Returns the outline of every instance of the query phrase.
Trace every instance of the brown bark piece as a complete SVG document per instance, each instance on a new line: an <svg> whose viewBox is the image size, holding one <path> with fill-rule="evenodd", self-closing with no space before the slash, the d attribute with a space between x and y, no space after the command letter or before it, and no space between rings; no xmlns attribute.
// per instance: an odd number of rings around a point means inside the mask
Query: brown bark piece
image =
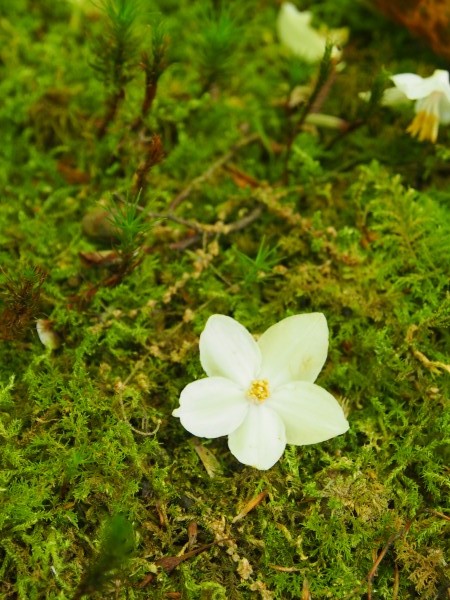
<svg viewBox="0 0 450 600"><path fill-rule="evenodd" d="M424 38L431 47L435 53L447 59L450 59L450 0L373 0L376 7L386 15L404 26L415 35Z"/></svg>

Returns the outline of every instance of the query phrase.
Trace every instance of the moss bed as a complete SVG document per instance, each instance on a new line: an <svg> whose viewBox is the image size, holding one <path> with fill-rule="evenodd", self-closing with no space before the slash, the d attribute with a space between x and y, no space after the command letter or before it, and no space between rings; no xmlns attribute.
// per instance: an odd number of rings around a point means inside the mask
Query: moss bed
<svg viewBox="0 0 450 600"><path fill-rule="evenodd" d="M420 142L405 133L414 113L412 103L392 110L375 101L392 73L414 72L426 76L446 65L421 43L365 5L348 0L304 2L314 13L313 24L349 28L340 68L325 57L321 65L296 60L277 40L275 24L279 5L265 0L224 3L182 0L110 0L102 5L80 1L0 0L0 107L0 263L1 267L0 330L0 597L5 600L160 599L445 599L450 592L448 561L450 243L449 128L440 127L438 143ZM285 316L316 311L326 314L331 334L328 360L317 382L340 400L351 426L347 434L313 446L288 446L281 460L267 472L242 465L229 453L226 439L194 439L171 414L185 384L204 376L199 360L198 337L211 313L230 314L257 335ZM322 128L313 123L312 111L340 118L340 129ZM42 344L36 332L36 318L57 340L53 349ZM362 101L358 93L372 89L373 102Z"/></svg>

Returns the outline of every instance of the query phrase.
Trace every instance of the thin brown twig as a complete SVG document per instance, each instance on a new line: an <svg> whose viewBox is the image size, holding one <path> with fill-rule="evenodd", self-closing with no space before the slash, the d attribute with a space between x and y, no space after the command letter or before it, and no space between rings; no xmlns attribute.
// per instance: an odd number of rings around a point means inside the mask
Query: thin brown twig
<svg viewBox="0 0 450 600"><path fill-rule="evenodd" d="M289 162L294 141L297 135L301 129L307 117L310 113L318 110L325 100L335 80L336 74L336 66L337 62L331 58L331 48L329 54L325 53L320 66L320 71L313 89L307 100L303 105L301 109L300 115L296 121L292 122L290 118L292 114L291 108L289 106L289 98L286 104L286 109L288 120L288 135L286 143L286 150L283 179L284 183L288 185L289 177Z"/></svg>
<svg viewBox="0 0 450 600"><path fill-rule="evenodd" d="M147 184L147 176L152 168L163 160L164 156L164 151L161 137L157 134L155 134L143 144L144 152L144 158L135 172L133 179L133 187L132 185L133 194L137 194L146 188Z"/></svg>
<svg viewBox="0 0 450 600"><path fill-rule="evenodd" d="M258 206L250 213L248 215L229 225L227 233L230 233L242 230L243 229L253 222L258 219L262 212L262 206Z"/></svg>
<svg viewBox="0 0 450 600"><path fill-rule="evenodd" d="M205 226L195 221L191 221L177 216L171 213L162 213L150 211L146 213L146 217L151 219L162 220L168 220L199 232L203 234L205 230ZM146 210L144 206L137 205L136 208L139 212L143 212ZM122 198L118 199L123 202Z"/></svg>
<svg viewBox="0 0 450 600"><path fill-rule="evenodd" d="M119 105L125 97L125 90L121 88L111 96L107 104L107 111L97 131L97 138L102 139L106 133L109 126L114 119L116 115Z"/></svg>
<svg viewBox="0 0 450 600"><path fill-rule="evenodd" d="M128 425L133 432L142 436L147 437L154 436L158 431L162 423L161 419L157 419L157 423L155 428L151 431L143 431L136 428L131 424L126 413L125 407L123 401L122 393L119 392L118 396L122 414L123 419L121 420Z"/></svg>
<svg viewBox="0 0 450 600"><path fill-rule="evenodd" d="M166 213L148 212L147 217L162 220L168 220L199 232L199 233L203 233L204 229L201 224L194 221L187 220L172 214ZM138 207L139 211L142 207Z"/></svg>
<svg viewBox="0 0 450 600"><path fill-rule="evenodd" d="M392 596L392 600L397 600L398 596L399 586L399 571L398 566L396 562L394 562L394 580Z"/></svg>
<svg viewBox="0 0 450 600"><path fill-rule="evenodd" d="M173 210L181 204L191 193L197 186L209 179L212 175L232 158L238 150L252 143L260 138L259 134L253 133L237 142L228 152L218 159L203 173L191 181L172 201L168 207L170 211Z"/></svg>
<svg viewBox="0 0 450 600"><path fill-rule="evenodd" d="M321 63L320 72L314 87L307 101L304 105L299 118L295 125L296 131L298 132L303 124L307 116L312 112L318 112L316 107L322 105L331 88L336 76L336 67L337 61L331 58L331 55L328 60L324 55Z"/></svg>
<svg viewBox="0 0 450 600"><path fill-rule="evenodd" d="M316 113L320 112L323 104L327 98L336 80L337 73L336 68L336 64L333 60L333 66L327 79L322 87L319 91L316 97L312 103L308 114L312 113ZM304 118L306 119L307 114Z"/></svg>
<svg viewBox="0 0 450 600"><path fill-rule="evenodd" d="M200 242L205 234L198 234L197 235L185 238L177 242L170 244L170 249L175 250L184 250Z"/></svg>
<svg viewBox="0 0 450 600"><path fill-rule="evenodd" d="M197 232L198 235L187 238L173 244L170 247L177 250L184 249L198 242L204 236L233 233L243 229L259 218L263 210L263 206L259 205L250 213L244 217L236 221L229 224L222 223L210 224L203 224L198 222L185 219L170 212L165 213L153 212L151 211L146 213L147 218L162 220L168 220L184 226ZM141 212L145 211L144 207L137 205L136 209ZM119 197L119 200L123 201L123 199Z"/></svg>
<svg viewBox="0 0 450 600"><path fill-rule="evenodd" d="M367 577L368 583L367 600L372 600L372 581L376 573L378 568L385 556L389 549L396 540L404 536L409 530L413 521L409 521L401 531L391 535L374 563L374 564Z"/></svg>
<svg viewBox="0 0 450 600"><path fill-rule="evenodd" d="M351 133L355 131L360 128L367 123L367 119L359 119L348 123L349 124L327 143L324 150L330 150L335 144L339 142Z"/></svg>
<svg viewBox="0 0 450 600"><path fill-rule="evenodd" d="M409 346L409 348L415 358L420 361L423 365L433 373L437 374L441 374L441 370L450 373L450 364L446 364L440 361L435 361L431 360L423 353L416 348L414 338L419 329L416 325L411 325L407 331L405 340Z"/></svg>
<svg viewBox="0 0 450 600"><path fill-rule="evenodd" d="M445 514L438 511L432 510L429 511L436 516L437 516L447 521L450 521L450 517L446 515Z"/></svg>
<svg viewBox="0 0 450 600"><path fill-rule="evenodd" d="M205 229L201 229L199 234L192 236L171 244L171 249L179 250L183 250L197 243L205 236L222 233L227 234L239 231L243 229L256 220L257 220L262 213L262 207L259 206L246 216L231 224L223 224L221 232L207 231Z"/></svg>
<svg viewBox="0 0 450 600"><path fill-rule="evenodd" d="M145 92L140 115L137 116L131 127L131 131L136 132L144 123L146 118L152 107L154 99L155 99L158 87L158 81L163 70L159 71L154 69L146 69L145 64L148 59L148 55L143 56L144 61L141 65L145 72Z"/></svg>

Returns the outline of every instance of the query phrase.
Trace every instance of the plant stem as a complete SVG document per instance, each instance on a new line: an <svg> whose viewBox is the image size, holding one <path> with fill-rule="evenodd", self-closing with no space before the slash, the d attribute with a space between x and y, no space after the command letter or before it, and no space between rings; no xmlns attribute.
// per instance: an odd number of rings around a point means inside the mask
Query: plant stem
<svg viewBox="0 0 450 600"><path fill-rule="evenodd" d="M125 95L125 90L122 88L111 96L107 104L107 111L98 129L97 134L97 139L102 139L106 133L107 129L114 119L116 115L120 102L124 99Z"/></svg>

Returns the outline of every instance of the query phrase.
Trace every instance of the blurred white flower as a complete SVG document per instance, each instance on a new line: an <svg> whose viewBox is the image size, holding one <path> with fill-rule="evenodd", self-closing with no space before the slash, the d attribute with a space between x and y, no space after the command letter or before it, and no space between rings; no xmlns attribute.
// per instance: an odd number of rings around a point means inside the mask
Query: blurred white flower
<svg viewBox="0 0 450 600"><path fill-rule="evenodd" d="M320 61L324 54L327 41L327 36L323 35L310 25L312 14L308 11L299 12L293 4L289 2L284 2L280 9L277 20L277 32L281 43L289 49L294 54L308 62L315 62ZM333 42L337 44L343 44L347 39L349 32L345 29L329 32ZM333 58L339 58L341 53L337 46L334 46L332 52Z"/></svg>
<svg viewBox="0 0 450 600"><path fill-rule="evenodd" d="M409 100L415 101L415 109L416 115L406 131L421 141L429 140L434 143L437 139L439 124L450 124L450 92L449 73L445 70L435 70L431 76L426 78L410 73L399 74L391 77L395 87L386 89L382 101L383 105L392 105Z"/></svg>
<svg viewBox="0 0 450 600"><path fill-rule="evenodd" d="M328 329L325 317L321 312L291 316L270 327L256 342L247 329L232 318L224 315L214 315L209 318L200 338L200 358L202 366L208 376L187 385L180 394L180 405L173 413L187 430L196 436L213 438L228 435L228 444L231 452L240 462L261 469L269 469L280 459L287 444L305 445L318 443L347 432L349 426L341 407L332 395L314 383L326 359L328 348Z"/></svg>

